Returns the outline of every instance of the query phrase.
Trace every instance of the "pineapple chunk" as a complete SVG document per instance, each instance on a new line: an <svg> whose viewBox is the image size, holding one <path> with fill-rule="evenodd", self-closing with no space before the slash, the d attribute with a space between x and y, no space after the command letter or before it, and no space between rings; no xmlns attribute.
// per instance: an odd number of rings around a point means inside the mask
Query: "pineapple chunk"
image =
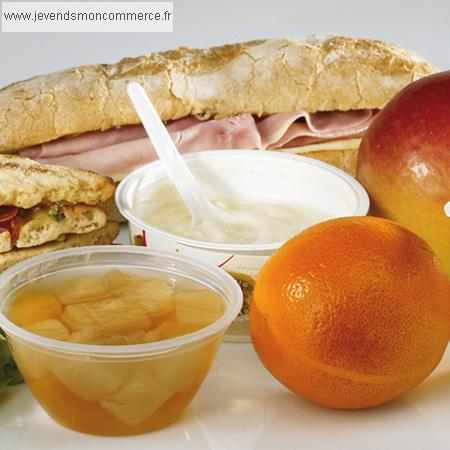
<svg viewBox="0 0 450 450"><path fill-rule="evenodd" d="M181 336L187 334L197 331L200 328L195 326L189 325L185 325L176 323L169 321L165 321L153 329L149 330L146 334L145 342L149 343Z"/></svg>
<svg viewBox="0 0 450 450"><path fill-rule="evenodd" d="M112 298L93 302L70 305L66 307L64 313L61 317L62 322L75 332L84 328L100 328L105 334L128 334L136 331L149 329L151 324L150 320L147 316L146 312L140 306L128 301L124 298Z"/></svg>
<svg viewBox="0 0 450 450"><path fill-rule="evenodd" d="M48 319L56 318L60 317L63 312L61 304L53 294L44 292L30 292L18 297L14 303L9 313L9 319L17 325L22 326Z"/></svg>
<svg viewBox="0 0 450 450"><path fill-rule="evenodd" d="M172 322L168 321L165 321L158 326L155 330L156 332L157 330L160 337L160 340L173 338L194 332L201 328L201 327L193 325L186 325Z"/></svg>
<svg viewBox="0 0 450 450"><path fill-rule="evenodd" d="M103 345L130 345L141 344L147 342L146 337L147 333L143 330L141 330L136 332L128 334L111 336L111 337L103 342Z"/></svg>
<svg viewBox="0 0 450 450"><path fill-rule="evenodd" d="M68 342L85 344L102 345L102 340L110 337L110 335L105 332L102 328L98 327L88 327L81 329L70 334L69 338L67 340Z"/></svg>
<svg viewBox="0 0 450 450"><path fill-rule="evenodd" d="M222 297L218 293L205 289L186 292L180 292L174 295L174 297L177 307L181 306L194 309L198 309L207 312L219 314L223 312L224 304Z"/></svg>
<svg viewBox="0 0 450 450"><path fill-rule="evenodd" d="M64 305L70 305L84 302L88 302L103 299L111 296L106 284L98 277L90 275L85 275L72 279L57 286L53 290L53 291Z"/></svg>
<svg viewBox="0 0 450 450"><path fill-rule="evenodd" d="M158 360L150 361L151 369L154 376L158 383L166 389L175 392L184 392L190 389L201 371L209 367L212 360L212 356L209 345L203 346L192 349L188 349L182 353L179 353L172 356L166 356Z"/></svg>
<svg viewBox="0 0 450 450"><path fill-rule="evenodd" d="M174 312L175 306L173 296L173 291L167 283L160 279L148 279L134 285L130 288L126 297L133 301L137 301L151 318L155 318L164 316Z"/></svg>
<svg viewBox="0 0 450 450"><path fill-rule="evenodd" d="M53 359L48 355L40 352L33 347L22 343L12 338L10 341L13 357L21 373L25 379L38 380L45 377L50 374L50 369Z"/></svg>
<svg viewBox="0 0 450 450"><path fill-rule="evenodd" d="M32 333L45 337L57 340L66 340L69 336L69 330L57 319L47 319L42 321L31 324L23 327L26 330Z"/></svg>
<svg viewBox="0 0 450 450"><path fill-rule="evenodd" d="M108 285L110 289L122 291L124 288L128 288L132 281L136 279L136 277L130 275L130 274L114 269L107 272L103 277L104 281Z"/></svg>
<svg viewBox="0 0 450 450"><path fill-rule="evenodd" d="M140 370L117 391L101 400L100 404L115 417L127 424L133 426L137 426L153 414L172 396L173 392L164 388L146 371Z"/></svg>
<svg viewBox="0 0 450 450"><path fill-rule="evenodd" d="M177 305L176 310L176 317L178 322L183 325L191 325L196 327L201 328L205 327L211 324L220 318L222 314L221 312L210 312L198 309Z"/></svg>
<svg viewBox="0 0 450 450"><path fill-rule="evenodd" d="M141 330L128 334L119 335L107 333L101 328L85 328L71 334L67 340L70 342L95 345L126 345L139 344L147 342L146 337L147 333L143 330Z"/></svg>
<svg viewBox="0 0 450 450"><path fill-rule="evenodd" d="M116 391L126 380L129 376L129 368L128 364L120 363L100 363L76 360L59 360L52 368L52 372L59 381L80 398L85 401L96 401Z"/></svg>
<svg viewBox="0 0 450 450"><path fill-rule="evenodd" d="M147 332L144 339L146 343L156 342L157 341L161 340L160 332L158 328L154 329L152 329L148 331Z"/></svg>

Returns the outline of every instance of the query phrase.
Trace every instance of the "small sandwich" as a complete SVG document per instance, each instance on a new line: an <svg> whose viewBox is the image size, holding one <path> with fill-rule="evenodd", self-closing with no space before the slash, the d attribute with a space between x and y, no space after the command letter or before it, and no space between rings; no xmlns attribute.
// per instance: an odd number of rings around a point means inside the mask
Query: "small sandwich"
<svg viewBox="0 0 450 450"><path fill-rule="evenodd" d="M16 263L37 255L64 248L102 244L111 244L118 234L119 226L114 222L108 221L107 214L99 205L110 198L114 191L114 182L110 178L80 169L40 164L29 159L12 155L0 155L0 272Z"/></svg>
<svg viewBox="0 0 450 450"><path fill-rule="evenodd" d="M402 88L416 79L435 72L436 68L418 55L393 44L375 40L331 36L300 39L273 39L226 45L203 50L186 48L125 59L113 65L88 65L34 78L13 84L0 90L0 152L15 152L41 162L82 168L117 177L155 159L156 155L127 96L126 87L129 81L139 81L150 96L180 151L185 152L213 149L234 149L277 150L314 157L353 173L361 136L380 109Z"/></svg>

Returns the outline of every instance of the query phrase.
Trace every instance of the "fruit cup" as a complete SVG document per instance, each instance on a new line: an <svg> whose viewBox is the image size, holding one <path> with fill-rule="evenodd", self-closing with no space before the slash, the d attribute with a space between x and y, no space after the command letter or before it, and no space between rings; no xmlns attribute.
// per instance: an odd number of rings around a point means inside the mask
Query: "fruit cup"
<svg viewBox="0 0 450 450"><path fill-rule="evenodd" d="M33 258L6 271L0 277L0 326L6 333L16 362L35 398L54 420L67 428L90 434L111 436L140 434L163 428L179 418L200 387L213 361L225 330L240 311L242 304L242 293L237 283L224 271L210 264L143 248L124 246L105 246L64 250ZM151 343L127 345L89 345L56 340L36 335L12 323L7 316L17 289L26 289L38 280L41 285L55 276L69 277L73 274L107 271L117 269L130 273L147 271L176 283L185 281L199 285L220 295L224 304L224 311L218 320L200 330L177 337Z"/></svg>

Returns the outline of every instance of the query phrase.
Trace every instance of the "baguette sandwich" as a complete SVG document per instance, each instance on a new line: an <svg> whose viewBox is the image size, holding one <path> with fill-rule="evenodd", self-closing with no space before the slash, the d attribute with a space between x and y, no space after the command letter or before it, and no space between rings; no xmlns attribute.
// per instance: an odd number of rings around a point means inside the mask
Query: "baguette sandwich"
<svg viewBox="0 0 450 450"><path fill-rule="evenodd" d="M106 212L98 205L111 197L114 191L114 182L110 178L83 170L40 164L29 159L13 155L0 155L0 272L14 264L36 255L60 249L88 245L111 244L118 234L118 224L108 221Z"/></svg>
<svg viewBox="0 0 450 450"><path fill-rule="evenodd" d="M395 45L375 40L333 36L301 39L276 39L255 41L200 50L186 48L125 59L113 65L89 65L34 78L7 86L0 91L0 152L15 152L41 162L82 168L109 175L120 175L155 159L156 155L127 96L126 87L129 81L139 81L150 96L179 149L183 152L213 149L243 148L280 150L314 157L353 173L361 135L381 108L403 87L416 79L435 72L436 68L418 55Z"/></svg>

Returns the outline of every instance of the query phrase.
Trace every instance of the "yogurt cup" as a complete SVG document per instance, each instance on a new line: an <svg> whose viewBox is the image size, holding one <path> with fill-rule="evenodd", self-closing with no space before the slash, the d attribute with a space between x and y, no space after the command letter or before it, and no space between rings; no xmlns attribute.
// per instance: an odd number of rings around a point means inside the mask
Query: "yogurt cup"
<svg viewBox="0 0 450 450"><path fill-rule="evenodd" d="M204 189L206 196L218 194L224 197L239 198L255 197L269 201L286 201L319 209L326 213L326 219L349 216L360 216L368 214L369 200L367 193L358 181L343 171L333 166L310 158L273 151L237 150L213 151L192 153L183 158ZM223 268L237 280L244 292L244 304L241 313L227 331L225 339L229 341L249 341L247 318L248 306L257 274L266 261L284 242L248 244L218 243L195 240L173 234L151 226L138 214L136 206L138 200L167 181L167 175L162 164L157 160L129 174L119 185L116 191L116 202L122 215L128 219L132 243L196 258ZM299 227L298 233L305 228Z"/></svg>

